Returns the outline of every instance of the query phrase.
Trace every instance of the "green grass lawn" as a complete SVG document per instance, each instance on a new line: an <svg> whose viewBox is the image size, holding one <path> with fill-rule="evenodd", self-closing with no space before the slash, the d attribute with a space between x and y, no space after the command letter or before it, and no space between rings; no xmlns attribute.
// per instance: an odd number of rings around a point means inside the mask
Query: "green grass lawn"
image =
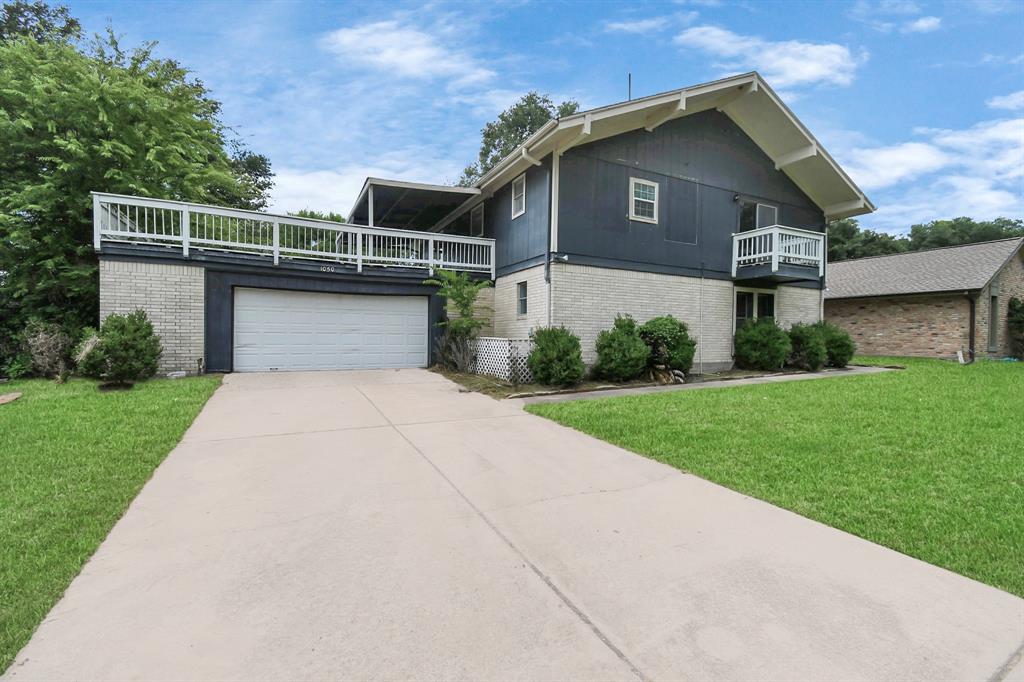
<svg viewBox="0 0 1024 682"><path fill-rule="evenodd" d="M0 384L0 393L23 392L21 400L0 407L0 617L0 672L7 666L125 510L158 465L178 441L221 380L217 376L149 381L126 392L99 393L94 382L76 379L62 386L41 379Z"/></svg>
<svg viewBox="0 0 1024 682"><path fill-rule="evenodd" d="M864 358L865 363L906 364L906 370L873 375L644 395L598 400L531 405L529 411L715 482L1018 595L1024 592L1024 363L980 362L967 366L936 360Z"/></svg>

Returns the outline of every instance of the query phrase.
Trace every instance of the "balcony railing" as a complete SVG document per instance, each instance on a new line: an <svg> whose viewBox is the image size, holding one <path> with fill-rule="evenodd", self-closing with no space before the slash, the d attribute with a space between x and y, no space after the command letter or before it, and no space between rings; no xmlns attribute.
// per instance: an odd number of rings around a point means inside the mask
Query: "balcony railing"
<svg viewBox="0 0 1024 682"><path fill-rule="evenodd" d="M825 259L825 237L824 233L776 225L733 234L732 276L736 277L741 268L752 266L770 264L771 274L778 273L780 265L799 266L816 269L818 278L824 275Z"/></svg>
<svg viewBox="0 0 1024 682"><path fill-rule="evenodd" d="M364 266L424 268L431 272L438 268L494 275L494 240L346 224L180 202L93 192L94 247L99 250L104 242L169 245L179 249L186 258L192 250L206 250L264 256L276 265L283 259L326 261L354 266L360 273Z"/></svg>

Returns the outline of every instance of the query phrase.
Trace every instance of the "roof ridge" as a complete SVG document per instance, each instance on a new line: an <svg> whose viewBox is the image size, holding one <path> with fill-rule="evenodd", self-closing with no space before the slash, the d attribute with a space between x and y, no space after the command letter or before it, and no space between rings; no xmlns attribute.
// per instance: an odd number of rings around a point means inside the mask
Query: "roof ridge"
<svg viewBox="0 0 1024 682"><path fill-rule="evenodd" d="M924 249L911 250L898 253L882 254L838 261L830 262L828 266L832 267L846 263L860 262L885 258L909 256L919 254L951 249L984 245L1008 241L1020 241L1024 240L1024 236L1017 237L1007 237L993 240L935 247Z"/></svg>

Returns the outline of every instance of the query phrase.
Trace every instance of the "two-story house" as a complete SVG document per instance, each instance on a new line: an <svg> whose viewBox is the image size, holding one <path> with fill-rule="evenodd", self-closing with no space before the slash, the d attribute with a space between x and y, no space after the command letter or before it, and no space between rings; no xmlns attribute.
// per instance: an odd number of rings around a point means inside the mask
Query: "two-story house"
<svg viewBox="0 0 1024 682"><path fill-rule="evenodd" d="M165 368L193 370L201 360L207 369L220 371L417 366L430 364L434 324L443 316L443 302L421 280L434 268L465 270L496 281L484 297L494 311L490 334L521 339L540 326L565 325L580 335L586 361L593 361L595 336L623 312L641 321L669 312L686 322L698 341L695 372L730 367L734 327L748 318L771 315L785 325L822 319L826 220L869 213L875 207L757 73L752 73L595 109L548 122L472 187L452 187L368 178L345 225L114 195L95 194L96 245L101 257L101 314L140 307L150 310L167 349Z"/></svg>

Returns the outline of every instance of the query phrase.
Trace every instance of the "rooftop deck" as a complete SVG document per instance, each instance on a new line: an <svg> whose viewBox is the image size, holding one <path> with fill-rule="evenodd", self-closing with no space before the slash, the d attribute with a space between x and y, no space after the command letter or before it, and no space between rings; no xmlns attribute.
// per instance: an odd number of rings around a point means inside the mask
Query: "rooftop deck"
<svg viewBox="0 0 1024 682"><path fill-rule="evenodd" d="M205 250L265 257L268 265L278 265L282 259L302 261L323 261L354 267L358 273L365 268L419 268L431 273L437 268L495 276L494 240L306 219L296 217L182 202L93 192L94 248L100 252L104 243L160 245L179 251L187 258L193 250Z"/></svg>

